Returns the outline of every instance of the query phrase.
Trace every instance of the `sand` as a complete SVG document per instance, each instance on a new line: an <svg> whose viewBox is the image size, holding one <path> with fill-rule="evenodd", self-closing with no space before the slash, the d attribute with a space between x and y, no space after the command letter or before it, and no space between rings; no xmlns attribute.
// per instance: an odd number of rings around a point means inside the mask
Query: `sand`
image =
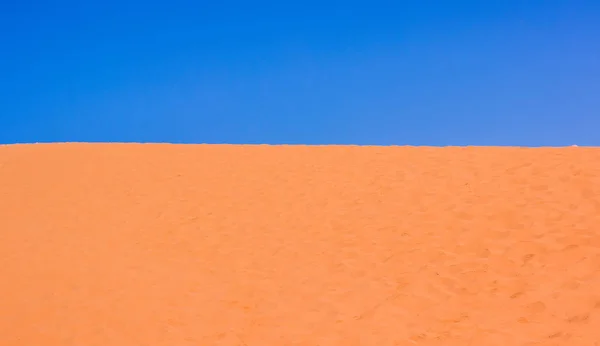
<svg viewBox="0 0 600 346"><path fill-rule="evenodd" d="M256 346L270 345L343 346L432 345L600 345L600 149L577 147L552 148L284 146L239 146L116 144L41 144L0 146L0 346L62 345L92 346L209 345Z"/></svg>

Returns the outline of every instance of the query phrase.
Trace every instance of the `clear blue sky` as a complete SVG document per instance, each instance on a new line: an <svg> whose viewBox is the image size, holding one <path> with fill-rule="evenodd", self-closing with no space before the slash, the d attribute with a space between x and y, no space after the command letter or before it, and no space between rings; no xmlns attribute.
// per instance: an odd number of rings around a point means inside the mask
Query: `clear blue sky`
<svg viewBox="0 0 600 346"><path fill-rule="evenodd" d="M600 1L507 0L501 1L418 1L360 2L242 2L105 0L92 2L68 1L5 1L0 4L0 143L61 142L124 142L427 145L523 145L527 146L600 145Z"/></svg>

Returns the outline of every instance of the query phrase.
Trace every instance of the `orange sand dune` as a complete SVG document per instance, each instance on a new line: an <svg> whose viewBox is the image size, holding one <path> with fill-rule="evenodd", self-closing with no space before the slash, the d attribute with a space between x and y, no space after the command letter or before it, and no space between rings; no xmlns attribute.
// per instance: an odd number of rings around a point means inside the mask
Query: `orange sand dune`
<svg viewBox="0 0 600 346"><path fill-rule="evenodd" d="M199 345L263 346L268 345L345 346L430 345L600 345L600 148L429 148L425 147L138 145L55 144L0 147L0 345L170 346Z"/></svg>

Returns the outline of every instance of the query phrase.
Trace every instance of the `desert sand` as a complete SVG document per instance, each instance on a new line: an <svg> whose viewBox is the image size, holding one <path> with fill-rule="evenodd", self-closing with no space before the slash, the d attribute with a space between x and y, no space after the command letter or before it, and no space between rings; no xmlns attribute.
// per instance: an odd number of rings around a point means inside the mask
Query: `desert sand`
<svg viewBox="0 0 600 346"><path fill-rule="evenodd" d="M600 345L600 149L577 147L558 148L291 146L109 144L37 144L0 146L0 345L152 346L217 345L247 346L284 345L329 346L458 345Z"/></svg>

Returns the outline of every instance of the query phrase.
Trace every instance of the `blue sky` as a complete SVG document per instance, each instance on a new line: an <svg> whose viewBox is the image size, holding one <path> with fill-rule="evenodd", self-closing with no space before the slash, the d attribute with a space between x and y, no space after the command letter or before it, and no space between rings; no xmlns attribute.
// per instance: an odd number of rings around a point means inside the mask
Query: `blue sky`
<svg viewBox="0 0 600 346"><path fill-rule="evenodd" d="M203 2L106 0L101 2L54 1L50 2L6 1L0 4L0 143L63 142L121 142L424 145L519 145L527 146L600 145L600 2L537 0L472 1L320 2Z"/></svg>

